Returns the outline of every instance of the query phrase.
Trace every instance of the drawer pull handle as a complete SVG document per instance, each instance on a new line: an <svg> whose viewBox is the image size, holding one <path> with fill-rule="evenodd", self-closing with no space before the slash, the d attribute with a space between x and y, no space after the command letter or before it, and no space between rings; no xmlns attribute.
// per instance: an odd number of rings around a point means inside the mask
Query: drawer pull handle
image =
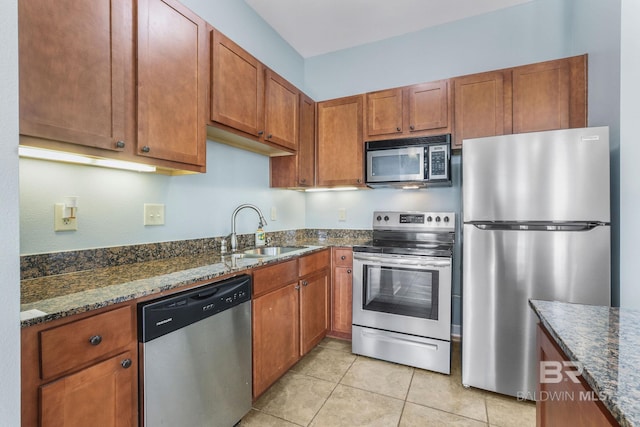
<svg viewBox="0 0 640 427"><path fill-rule="evenodd" d="M345 260L346 258L345 254L344 256L343 254L340 258L342 259L340 260Z"/></svg>
<svg viewBox="0 0 640 427"><path fill-rule="evenodd" d="M121 366L126 369L130 368L132 366L132 362L131 359L125 359L121 362Z"/></svg>
<svg viewBox="0 0 640 427"><path fill-rule="evenodd" d="M148 146L143 146L141 150L141 151L145 153L149 153L150 151L150 147Z"/></svg>
<svg viewBox="0 0 640 427"><path fill-rule="evenodd" d="M347 271L347 274L351 274L352 272L351 268L350 270L349 268Z"/></svg>
<svg viewBox="0 0 640 427"><path fill-rule="evenodd" d="M102 341L102 337L99 335L94 335L96 336L92 336L89 340L89 343L94 346L95 346L99 345Z"/></svg>
<svg viewBox="0 0 640 427"><path fill-rule="evenodd" d="M302 282L303 286L308 286L308 282L306 280Z"/></svg>

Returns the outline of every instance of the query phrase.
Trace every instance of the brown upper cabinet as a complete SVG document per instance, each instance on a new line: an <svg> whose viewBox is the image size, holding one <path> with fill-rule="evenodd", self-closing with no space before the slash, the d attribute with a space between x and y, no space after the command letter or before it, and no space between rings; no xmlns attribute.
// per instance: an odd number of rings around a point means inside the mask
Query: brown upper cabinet
<svg viewBox="0 0 640 427"><path fill-rule="evenodd" d="M580 127L587 126L586 100L587 92L586 76L587 55L581 55L564 59L548 61L514 68L512 77L513 91L513 132L518 133Z"/></svg>
<svg viewBox="0 0 640 427"><path fill-rule="evenodd" d="M447 133L451 133L450 118L451 103L447 80L433 82L368 93L366 95L366 134L368 140Z"/></svg>
<svg viewBox="0 0 640 427"><path fill-rule="evenodd" d="M271 187L292 188L302 188L313 187L315 183L315 126L316 104L312 99L300 92L299 119L299 146L296 154L291 156L279 156L270 158Z"/></svg>
<svg viewBox="0 0 640 427"><path fill-rule="evenodd" d="M21 144L155 165L171 173L184 171L205 172L206 81L207 65L206 34L203 21L176 1L144 0L137 2L137 13L131 0L89 2L81 0L67 0L56 2L41 0L20 0L19 5L20 122ZM138 29L138 51L136 56L134 27Z"/></svg>
<svg viewBox="0 0 640 427"><path fill-rule="evenodd" d="M357 95L317 103L317 155L316 162L317 186L332 186L351 185L360 186L364 185L363 144L363 113L364 95Z"/></svg>
<svg viewBox="0 0 640 427"><path fill-rule="evenodd" d="M513 68L453 78L455 135L453 147L462 148L462 139L508 134L581 127L587 126L587 54L578 56L532 64Z"/></svg>
<svg viewBox="0 0 640 427"><path fill-rule="evenodd" d="M20 0L18 4L19 10L19 92L20 134L114 151L123 151L127 145L135 143L126 132L127 112L127 85L133 77L132 69L133 51L131 28L133 17L133 8L131 0L117 1L102 0L92 1L69 0L52 2L47 0Z"/></svg>
<svg viewBox="0 0 640 427"><path fill-rule="evenodd" d="M501 71L495 71L466 76L453 79L455 125L453 147L462 148L462 139L501 135L511 132L511 94L510 73Z"/></svg>
<svg viewBox="0 0 640 427"><path fill-rule="evenodd" d="M140 155L184 163L205 166L208 58L206 22L175 0L138 0L138 137L137 146Z"/></svg>
<svg viewBox="0 0 640 427"><path fill-rule="evenodd" d="M259 145L228 135L223 135L214 131L211 136L223 138L225 142L265 154L290 154L298 149L299 99L299 92L297 88L269 69L223 34L214 29L212 35L211 112L212 124L222 129L263 144Z"/></svg>

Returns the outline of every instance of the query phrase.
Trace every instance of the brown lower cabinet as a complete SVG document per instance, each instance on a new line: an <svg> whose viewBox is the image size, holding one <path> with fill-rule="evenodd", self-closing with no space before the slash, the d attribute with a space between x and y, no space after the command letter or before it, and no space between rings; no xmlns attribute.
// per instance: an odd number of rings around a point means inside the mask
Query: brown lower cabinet
<svg viewBox="0 0 640 427"><path fill-rule="evenodd" d="M330 335L340 338L350 339L352 327L352 288L353 266L353 253L351 248L347 247L334 247L332 250L332 287L331 298L332 302L331 317L331 328Z"/></svg>
<svg viewBox="0 0 640 427"><path fill-rule="evenodd" d="M137 409L138 393L137 343L135 329L135 304L129 303L93 313L87 313L22 329L21 345L22 397L21 426L53 426L78 427L90 425L109 426L133 426L138 424L138 413Z"/></svg>
<svg viewBox="0 0 640 427"><path fill-rule="evenodd" d="M619 426L611 414L597 398L597 396L583 378L578 376L578 382L574 382L571 377L558 381L541 382L539 376L537 391L536 418L538 427L551 426ZM537 332L538 348L538 362L561 362L569 360L561 349L555 343L543 326L539 324Z"/></svg>
<svg viewBox="0 0 640 427"><path fill-rule="evenodd" d="M253 276L252 337L253 335L253 397L258 397L325 336L329 328L330 304L329 296L330 272L330 250L327 249L295 259L255 270Z"/></svg>

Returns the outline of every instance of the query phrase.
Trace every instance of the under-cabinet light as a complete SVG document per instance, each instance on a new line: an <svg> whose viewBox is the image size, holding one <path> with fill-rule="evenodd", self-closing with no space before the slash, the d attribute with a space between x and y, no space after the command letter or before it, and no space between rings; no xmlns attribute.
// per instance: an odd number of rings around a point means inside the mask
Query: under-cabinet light
<svg viewBox="0 0 640 427"><path fill-rule="evenodd" d="M335 191L349 191L358 190L358 187L333 187L329 188L311 188L303 190L306 192L314 192Z"/></svg>
<svg viewBox="0 0 640 427"><path fill-rule="evenodd" d="M118 160L95 158L82 155L58 151L23 146L19 146L19 156L29 158L62 162L78 164L111 168L134 171L141 172L155 172L157 167L133 162Z"/></svg>

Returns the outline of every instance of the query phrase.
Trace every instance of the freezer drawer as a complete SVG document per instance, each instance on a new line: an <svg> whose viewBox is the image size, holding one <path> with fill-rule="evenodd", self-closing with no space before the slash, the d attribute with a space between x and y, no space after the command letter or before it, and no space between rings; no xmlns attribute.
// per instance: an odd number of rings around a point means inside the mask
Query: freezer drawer
<svg viewBox="0 0 640 427"><path fill-rule="evenodd" d="M487 231L470 224L464 224L463 267L462 384L516 396L521 392L534 394L536 383L535 317L528 305L528 299L554 300L595 305L610 305L610 226L600 226L588 231L513 231L509 230Z"/></svg>

